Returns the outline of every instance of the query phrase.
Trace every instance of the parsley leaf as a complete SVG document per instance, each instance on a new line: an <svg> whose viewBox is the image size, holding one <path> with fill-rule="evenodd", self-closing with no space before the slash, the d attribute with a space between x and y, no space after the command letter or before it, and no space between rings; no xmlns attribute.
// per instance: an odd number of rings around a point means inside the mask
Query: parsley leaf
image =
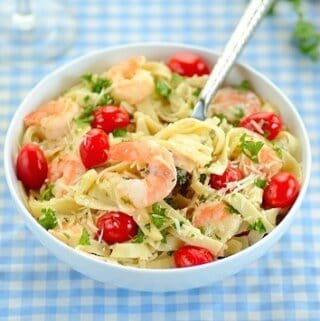
<svg viewBox="0 0 320 321"><path fill-rule="evenodd" d="M232 85L233 88L236 89L243 91L248 91L252 89L252 88L250 84L247 80L243 80L240 84Z"/></svg>
<svg viewBox="0 0 320 321"><path fill-rule="evenodd" d="M199 97L200 94L202 89L201 88L197 88L193 91L192 95L193 94L194 95L192 96Z"/></svg>
<svg viewBox="0 0 320 321"><path fill-rule="evenodd" d="M124 128L119 128L115 129L112 133L113 137L126 137L127 135L127 130Z"/></svg>
<svg viewBox="0 0 320 321"><path fill-rule="evenodd" d="M137 244L143 243L145 236L142 230L139 227L137 235L133 238L131 242L134 243L139 243Z"/></svg>
<svg viewBox="0 0 320 321"><path fill-rule="evenodd" d="M255 142L255 141L246 140L246 134L244 133L240 138L240 148L241 152L247 156L249 158L255 163L258 163L258 156L259 152L263 146L264 144L263 142L259 141Z"/></svg>
<svg viewBox="0 0 320 321"><path fill-rule="evenodd" d="M172 73L171 82L177 84L183 81L184 79L185 81L185 77L182 76L176 73Z"/></svg>
<svg viewBox="0 0 320 321"><path fill-rule="evenodd" d="M249 225L249 230L254 230L261 234L262 234L266 233L266 229L264 225L261 220L262 219L258 219L258 220L254 222L255 223Z"/></svg>
<svg viewBox="0 0 320 321"><path fill-rule="evenodd" d="M255 182L255 185L260 188L264 189L267 185L267 180L263 179L257 178Z"/></svg>
<svg viewBox="0 0 320 321"><path fill-rule="evenodd" d="M108 105L113 104L114 103L114 99L111 95L107 94L104 94L100 99L98 103L99 106Z"/></svg>
<svg viewBox="0 0 320 321"><path fill-rule="evenodd" d="M87 105L83 110L81 114L76 118L73 119L75 123L79 126L84 126L82 125L90 124L91 123L93 119L93 115L92 114L95 109L96 108L92 105Z"/></svg>
<svg viewBox="0 0 320 321"><path fill-rule="evenodd" d="M54 184L48 184L47 187L40 192L39 199L41 201L48 201L52 198L54 197L53 188L54 188Z"/></svg>
<svg viewBox="0 0 320 321"><path fill-rule="evenodd" d="M39 217L38 222L47 230L55 228L57 225L57 220L54 209L49 208L42 208L41 211L42 215Z"/></svg>
<svg viewBox="0 0 320 321"><path fill-rule="evenodd" d="M282 149L278 146L274 144L273 147L272 147L275 152L276 152L277 156L281 159L283 155L282 154Z"/></svg>
<svg viewBox="0 0 320 321"><path fill-rule="evenodd" d="M177 167L176 169L177 171L177 184L181 186L187 183L188 179L188 175L187 171L186 171L182 169Z"/></svg>
<svg viewBox="0 0 320 321"><path fill-rule="evenodd" d="M166 82L162 80L156 80L155 83L156 87L156 91L160 96L167 97L169 96L172 90Z"/></svg>
<svg viewBox="0 0 320 321"><path fill-rule="evenodd" d="M101 91L105 88L109 87L111 84L110 80L106 78L99 77L95 77L91 74L86 74L82 76L83 81L84 80L90 85L92 92L97 93L101 93Z"/></svg>
<svg viewBox="0 0 320 321"><path fill-rule="evenodd" d="M90 236L88 232L85 228L83 228L81 237L80 238L78 243L81 245L90 245Z"/></svg>
<svg viewBox="0 0 320 321"><path fill-rule="evenodd" d="M231 214L240 214L238 210L236 210L233 206L229 205L227 207L226 205L226 210Z"/></svg>
<svg viewBox="0 0 320 321"><path fill-rule="evenodd" d="M164 223L165 219L167 218L166 214L167 210L166 209L161 207L160 205L156 203L157 204L153 204L152 207L151 219L153 223L157 228L161 228Z"/></svg>
<svg viewBox="0 0 320 321"><path fill-rule="evenodd" d="M216 117L219 118L220 122L219 120L218 126L222 124L220 123L222 123L224 119L228 122L228 120L224 114L220 113L216 113L212 115L212 117Z"/></svg>
<svg viewBox="0 0 320 321"><path fill-rule="evenodd" d="M160 231L160 232L162 236L161 243L166 244L167 244L167 237L168 233L167 230L164 230Z"/></svg>

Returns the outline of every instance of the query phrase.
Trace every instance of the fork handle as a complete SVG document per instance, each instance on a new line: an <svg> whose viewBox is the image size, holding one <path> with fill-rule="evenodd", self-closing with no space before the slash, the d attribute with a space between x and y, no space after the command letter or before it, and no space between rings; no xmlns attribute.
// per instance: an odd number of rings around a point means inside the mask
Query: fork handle
<svg viewBox="0 0 320 321"><path fill-rule="evenodd" d="M273 1L274 0L252 0L247 7L238 24L231 37L217 61L205 85L200 94L197 102L191 115L191 117L201 120L204 120L207 114L207 109L215 94L228 72L250 37L263 16L269 8Z"/></svg>

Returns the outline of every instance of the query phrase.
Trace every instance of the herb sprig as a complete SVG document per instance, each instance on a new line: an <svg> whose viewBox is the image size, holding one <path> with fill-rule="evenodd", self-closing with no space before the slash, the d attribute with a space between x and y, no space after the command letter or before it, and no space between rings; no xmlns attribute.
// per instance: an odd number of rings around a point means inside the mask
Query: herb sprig
<svg viewBox="0 0 320 321"><path fill-rule="evenodd" d="M167 209L164 208L159 204L156 203L152 205L152 209L151 218L152 222L157 228L161 228L163 225L167 217Z"/></svg>
<svg viewBox="0 0 320 321"><path fill-rule="evenodd" d="M260 151L264 144L264 143L260 141L256 141L248 140L246 138L247 135L244 133L240 138L240 149L243 154L244 154L255 163L257 163L259 162L258 157L258 155Z"/></svg>
<svg viewBox="0 0 320 321"><path fill-rule="evenodd" d="M266 229L262 221L260 220L262 219L259 219L253 223L249 225L249 230L253 230L256 231L261 234L265 234L266 233Z"/></svg>
<svg viewBox="0 0 320 321"><path fill-rule="evenodd" d="M38 221L46 230L52 229L56 227L58 223L57 222L56 213L55 215L55 210L54 210L50 208L42 208L41 211L42 215L39 217Z"/></svg>

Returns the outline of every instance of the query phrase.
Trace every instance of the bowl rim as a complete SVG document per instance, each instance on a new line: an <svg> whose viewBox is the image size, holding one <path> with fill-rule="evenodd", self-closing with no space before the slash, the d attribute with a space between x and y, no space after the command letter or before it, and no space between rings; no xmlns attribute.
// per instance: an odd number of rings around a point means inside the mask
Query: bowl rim
<svg viewBox="0 0 320 321"><path fill-rule="evenodd" d="M306 156L306 160L304 165L304 181L298 197L291 209L282 221L267 235L256 243L237 253L225 258L206 264L183 268L172 268L168 269L150 268L142 268L129 266L107 262L81 251L74 249L50 234L47 230L43 229L40 225L24 205L20 195L16 192L13 184L14 180L10 166L12 166L12 155L10 142L13 140L15 128L17 123L21 122L20 114L24 106L28 101L38 90L41 85L73 66L97 55L123 49L128 49L141 48L158 47L164 47L172 49L198 51L210 56L220 56L216 52L207 47L199 46L176 42L139 42L134 43L112 46L93 51L72 60L57 68L38 81L21 102L15 112L10 122L5 139L4 150L4 167L6 180L13 200L18 206L20 211L29 222L34 225L38 232L46 237L51 239L58 247L62 247L71 254L80 256L86 261L114 269L141 274L179 274L189 272L200 272L204 269L213 268L219 268L228 263L236 265L238 260L258 250L275 237L280 230L279 225L283 231L280 236L287 230L302 202L305 196L310 180L312 158L310 141L304 124L301 117L292 103L283 91L264 75L258 71L244 63L238 62L234 65L240 67L247 71L255 77L260 78L268 87L277 92L290 108L299 125L301 132L302 143Z"/></svg>

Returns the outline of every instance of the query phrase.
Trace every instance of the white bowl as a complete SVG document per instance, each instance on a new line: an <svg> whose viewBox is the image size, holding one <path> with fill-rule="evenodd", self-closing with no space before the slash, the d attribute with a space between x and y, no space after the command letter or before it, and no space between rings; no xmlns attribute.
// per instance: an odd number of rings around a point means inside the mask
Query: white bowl
<svg viewBox="0 0 320 321"><path fill-rule="evenodd" d="M285 232L296 215L306 191L310 175L311 161L311 153L309 140L303 123L295 108L285 95L280 90L261 74L246 66L239 64L235 66L227 78L228 82L237 83L246 78L253 86L258 95L266 99L279 108L283 120L289 127L292 133L299 138L301 145L301 159L303 166L303 183L299 197L285 218L269 235L250 247L234 255L212 263L183 269L154 270L142 269L111 264L92 257L69 247L54 237L41 227L24 206L19 190L15 170L15 161L18 149L18 144L23 128L23 117L44 102L55 97L79 81L79 77L88 72L95 72L100 73L115 63L134 55L145 55L148 59L165 60L176 52L189 51L200 55L213 65L218 56L207 49L179 44L157 43L150 44L137 44L105 49L87 55L73 61L55 71L43 79L27 96L17 110L10 124L5 141L4 160L6 179L14 201L22 215L28 227L40 241L47 248L61 260L77 271L93 279L129 289L148 291L174 291L210 285L214 282L221 280L239 271L265 253Z"/></svg>

